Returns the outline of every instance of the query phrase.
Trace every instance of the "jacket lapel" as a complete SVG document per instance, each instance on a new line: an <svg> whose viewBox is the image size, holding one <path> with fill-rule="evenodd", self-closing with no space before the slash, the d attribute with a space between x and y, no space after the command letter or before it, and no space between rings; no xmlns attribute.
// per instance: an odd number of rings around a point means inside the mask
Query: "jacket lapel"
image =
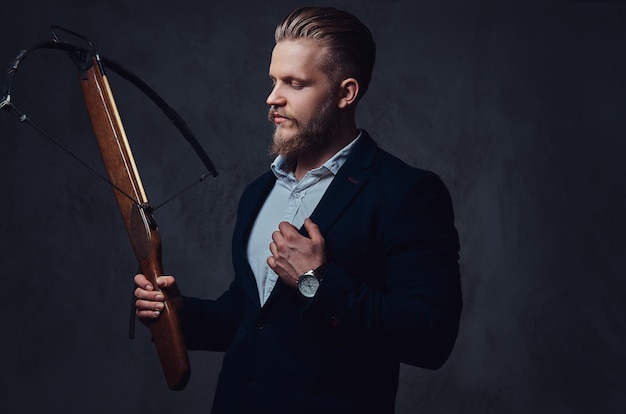
<svg viewBox="0 0 626 414"><path fill-rule="evenodd" d="M369 180L369 168L373 161L377 146L370 136L363 130L363 134L353 149L349 157L341 168L317 206L311 216L311 220L319 226L322 235L327 234L334 224ZM302 226L300 232L304 235L308 235Z"/></svg>
<svg viewBox="0 0 626 414"><path fill-rule="evenodd" d="M235 274L240 276L237 281L249 298L260 307L260 301L255 277L249 264L247 256L247 245L251 229L258 213L274 185L276 179L272 172L267 172L251 185L246 191L245 198L245 202L242 202L239 208L237 220L237 225L234 232L233 243L233 261L235 268Z"/></svg>

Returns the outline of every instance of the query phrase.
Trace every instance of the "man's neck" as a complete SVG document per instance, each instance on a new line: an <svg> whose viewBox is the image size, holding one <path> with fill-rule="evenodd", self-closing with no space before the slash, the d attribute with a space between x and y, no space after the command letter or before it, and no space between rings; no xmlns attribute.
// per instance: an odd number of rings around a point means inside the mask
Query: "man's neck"
<svg viewBox="0 0 626 414"><path fill-rule="evenodd" d="M303 178L306 173L321 166L343 148L358 136L359 131L355 124L349 128L344 128L339 131L328 144L300 155L297 159L294 172L295 178L299 181Z"/></svg>

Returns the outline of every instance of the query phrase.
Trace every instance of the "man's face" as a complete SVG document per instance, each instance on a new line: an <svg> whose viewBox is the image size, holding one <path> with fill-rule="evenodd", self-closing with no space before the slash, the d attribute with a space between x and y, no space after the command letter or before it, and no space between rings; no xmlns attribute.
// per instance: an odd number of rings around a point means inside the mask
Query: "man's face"
<svg viewBox="0 0 626 414"><path fill-rule="evenodd" d="M269 73L273 83L273 88L266 102L270 107L268 117L275 127L271 152L275 155L279 154L292 158L324 145L330 141L336 126L338 117L338 109L329 77L322 69L322 60L325 52L323 47L313 40L300 39L296 40L284 40L278 43L273 50Z"/></svg>

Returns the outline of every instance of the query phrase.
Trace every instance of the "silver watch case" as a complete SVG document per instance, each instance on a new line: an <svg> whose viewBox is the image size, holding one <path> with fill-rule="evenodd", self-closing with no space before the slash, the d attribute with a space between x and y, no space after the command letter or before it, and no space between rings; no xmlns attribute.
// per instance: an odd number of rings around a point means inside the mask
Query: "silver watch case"
<svg viewBox="0 0 626 414"><path fill-rule="evenodd" d="M298 279L297 286L299 293L305 298L310 299L314 297L320 285L320 281L315 274L315 270L312 269L300 275Z"/></svg>

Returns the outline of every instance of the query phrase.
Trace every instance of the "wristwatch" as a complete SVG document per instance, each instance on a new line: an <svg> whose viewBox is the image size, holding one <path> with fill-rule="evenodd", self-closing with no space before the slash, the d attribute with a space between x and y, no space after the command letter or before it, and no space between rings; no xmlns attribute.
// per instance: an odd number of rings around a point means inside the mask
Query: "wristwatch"
<svg viewBox="0 0 626 414"><path fill-rule="evenodd" d="M319 287L321 281L325 273L328 264L323 264L316 269L312 269L306 272L299 276L297 284L298 291L301 296L306 299L310 299L314 297Z"/></svg>

